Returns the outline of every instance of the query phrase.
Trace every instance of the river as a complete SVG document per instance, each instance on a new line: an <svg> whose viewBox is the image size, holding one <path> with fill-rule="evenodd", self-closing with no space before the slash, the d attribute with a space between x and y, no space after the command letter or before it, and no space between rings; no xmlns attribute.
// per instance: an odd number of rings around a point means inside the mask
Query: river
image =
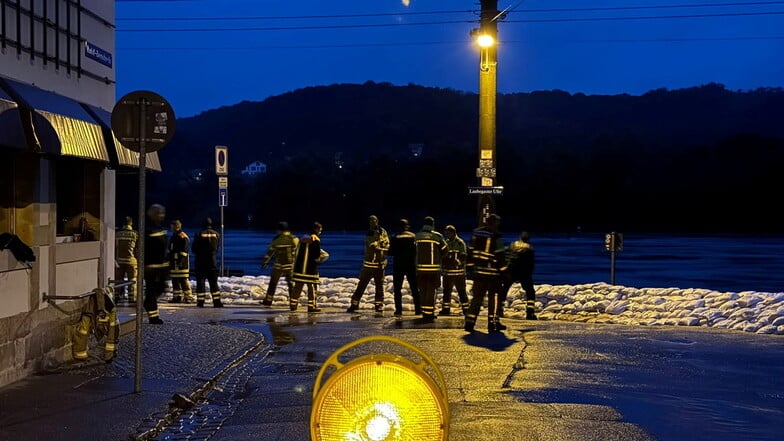
<svg viewBox="0 0 784 441"><path fill-rule="evenodd" d="M704 288L720 291L739 292L743 291L784 292L784 235L676 235L624 233L623 250L615 253L615 284L639 288L652 287ZM611 254L604 246L605 233L580 233L576 234L532 234L531 242L536 251L535 284L579 284L597 282L612 282ZM224 272L240 271L246 275L268 274L269 270L261 272L261 259L273 237L275 232L225 229ZM362 261L364 232L338 232L326 231L322 236L322 247L330 253L330 259L319 267L322 277L358 277ZM507 243L516 239L516 234L504 234ZM459 235L465 240L469 239L467 233ZM188 231L190 237L196 232Z"/></svg>

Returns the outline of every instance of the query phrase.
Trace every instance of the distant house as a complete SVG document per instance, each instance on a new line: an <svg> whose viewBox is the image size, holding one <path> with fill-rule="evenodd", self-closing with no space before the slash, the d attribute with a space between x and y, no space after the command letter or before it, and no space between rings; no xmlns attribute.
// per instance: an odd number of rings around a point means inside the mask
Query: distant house
<svg viewBox="0 0 784 441"><path fill-rule="evenodd" d="M250 177L266 173L267 169L267 165L259 161L254 161L246 166L242 171L241 174L245 176L250 176Z"/></svg>
<svg viewBox="0 0 784 441"><path fill-rule="evenodd" d="M408 146L409 153L411 158L418 158L422 156L424 149L424 144L420 143L410 143Z"/></svg>

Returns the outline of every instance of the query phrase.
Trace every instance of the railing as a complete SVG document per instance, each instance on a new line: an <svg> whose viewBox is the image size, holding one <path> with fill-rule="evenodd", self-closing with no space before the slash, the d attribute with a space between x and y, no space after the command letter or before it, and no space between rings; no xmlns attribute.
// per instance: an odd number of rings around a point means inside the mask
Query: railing
<svg viewBox="0 0 784 441"><path fill-rule="evenodd" d="M77 300L87 298L92 296L96 294L95 290L89 292L77 295L63 296L43 294L43 300L49 303L54 305L56 300ZM123 288L127 286L135 285L137 281L129 281L117 282L110 279L108 286L113 289Z"/></svg>

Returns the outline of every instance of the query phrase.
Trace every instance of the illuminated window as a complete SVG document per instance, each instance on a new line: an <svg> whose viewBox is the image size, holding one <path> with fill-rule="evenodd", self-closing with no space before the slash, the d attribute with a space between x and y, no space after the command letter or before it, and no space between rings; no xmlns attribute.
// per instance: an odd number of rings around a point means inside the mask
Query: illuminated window
<svg viewBox="0 0 784 441"><path fill-rule="evenodd" d="M100 240L101 223L100 218L100 178L103 168L100 164L80 159L61 157L56 160L57 202L57 235L70 235L81 234L81 240ZM86 221L81 221L83 217Z"/></svg>
<svg viewBox="0 0 784 441"><path fill-rule="evenodd" d="M6 150L0 150L0 232L7 232L17 235L24 243L33 244L33 197L38 175L36 166L37 160L34 156L23 154L14 154Z"/></svg>

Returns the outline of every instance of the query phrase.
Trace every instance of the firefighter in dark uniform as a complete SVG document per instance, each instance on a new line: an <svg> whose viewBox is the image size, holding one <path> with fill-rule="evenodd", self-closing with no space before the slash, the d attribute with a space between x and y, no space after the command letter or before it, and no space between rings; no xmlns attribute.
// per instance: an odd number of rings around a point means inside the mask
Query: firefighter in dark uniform
<svg viewBox="0 0 784 441"><path fill-rule="evenodd" d="M320 237L324 227L318 222L314 222L312 229L310 234L303 237L299 241L292 277L294 282L294 287L291 293L290 300L290 311L297 311L300 296L304 286L307 286L308 294L308 313L315 313L322 311L317 305L317 300L319 280L318 265L328 259L329 255L326 251L321 248Z"/></svg>
<svg viewBox="0 0 784 441"><path fill-rule="evenodd" d="M434 230L434 218L428 216L424 218L422 229L415 234L416 256L416 271L417 283L420 290L422 309L422 318L424 322L432 322L435 318L435 300L436 290L440 286L442 258L446 253L448 246L442 234Z"/></svg>
<svg viewBox="0 0 784 441"><path fill-rule="evenodd" d="M389 236L385 229L379 225L379 220L377 216L371 215L368 219L369 227L365 239L363 266L359 276L358 284L351 298L351 303L346 312L353 313L358 310L360 300L371 279L373 279L375 286L375 291L374 306L375 312L379 314L383 313L384 303L384 284L385 270L387 263L387 253L389 250Z"/></svg>
<svg viewBox="0 0 784 441"><path fill-rule="evenodd" d="M138 276L138 263L137 259L139 242L139 233L133 229L133 221L131 217L126 217L123 226L115 232L116 252L115 282L122 282L126 277L128 281L136 281ZM136 302L136 293L137 287L135 284L124 288L119 288L119 297L126 298L132 302Z"/></svg>
<svg viewBox="0 0 784 441"><path fill-rule="evenodd" d="M473 294L465 321L464 329L468 332L473 332L477 319L486 295L488 307L488 333L500 332L506 328L496 315L499 294L501 287L501 274L505 264L505 252L502 239L498 229L500 217L494 214L490 214L482 227L477 228L473 232L469 246L467 268L473 276Z"/></svg>
<svg viewBox="0 0 784 441"><path fill-rule="evenodd" d="M514 283L519 282L526 295L526 320L537 320L535 313L535 290L532 276L534 268L534 249L529 240L529 233L524 231L520 235L519 240L512 242L508 249L507 255L509 259L507 269L504 276L504 285L502 288L502 293L501 302L505 301L509 290Z"/></svg>
<svg viewBox="0 0 784 441"><path fill-rule="evenodd" d="M263 259L262 269L266 269L273 259L274 263L265 297L262 302L263 306L271 306L278 283L281 277L285 277L288 289L290 303L293 286L292 274L294 259L297 250L298 238L291 233L287 222L278 222L277 235L273 238Z"/></svg>
<svg viewBox="0 0 784 441"><path fill-rule="evenodd" d="M144 306L151 324L162 324L163 322L159 316L157 299L162 295L166 287L166 283L169 277L168 242L167 230L162 226L166 215L165 206L154 204L149 207L147 214L149 222L146 228L144 254L145 261L144 270L145 293L144 300Z"/></svg>
<svg viewBox="0 0 784 441"><path fill-rule="evenodd" d="M190 238L182 229L182 224L180 220L173 220L171 224L172 235L169 244L170 277L172 282L172 296L171 303L178 303L182 302L189 303L193 302L193 297L189 277L190 267L189 269L190 257L189 253L190 245Z"/></svg>
<svg viewBox="0 0 784 441"><path fill-rule="evenodd" d="M469 304L466 288L466 276L465 265L467 258L467 248L463 239L457 236L455 227L448 224L445 228L445 236L448 248L447 253L442 263L443 287L442 308L438 315L447 316L451 314L451 291L454 288L458 296L462 313L465 317Z"/></svg>
<svg viewBox="0 0 784 441"><path fill-rule="evenodd" d="M395 309L394 315L397 317L402 317L402 288L404 279L407 279L413 300L416 315L421 315L421 302L416 280L416 255L415 234L410 231L410 226L407 219L400 219L400 232L390 238L389 256L393 256L393 286Z"/></svg>
<svg viewBox="0 0 784 441"><path fill-rule="evenodd" d="M195 256L195 268L196 288L197 306L203 308L206 296L206 282L209 283L210 291L214 307L223 307L220 297L218 282L218 271L216 261L217 252L220 241L220 236L218 232L212 228L212 218L205 218L204 228L195 235L192 247L192 251Z"/></svg>

